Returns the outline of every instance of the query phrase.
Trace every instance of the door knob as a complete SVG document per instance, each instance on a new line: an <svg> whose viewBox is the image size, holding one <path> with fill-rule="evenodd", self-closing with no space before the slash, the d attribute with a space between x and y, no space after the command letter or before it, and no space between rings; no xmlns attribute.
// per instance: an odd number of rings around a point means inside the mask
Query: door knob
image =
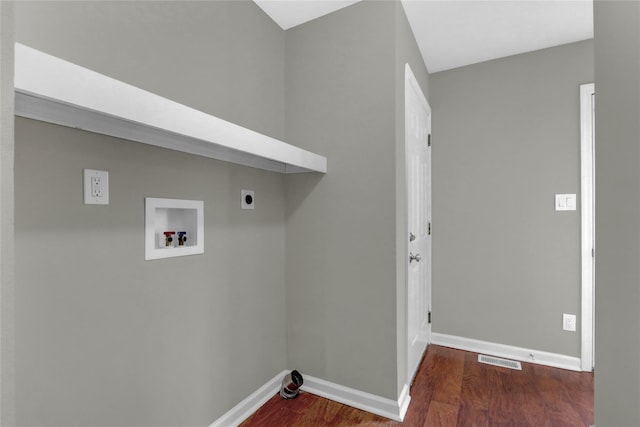
<svg viewBox="0 0 640 427"><path fill-rule="evenodd" d="M411 262L415 260L416 262L420 262L421 260L422 259L420 254L415 254L410 253L409 260Z"/></svg>

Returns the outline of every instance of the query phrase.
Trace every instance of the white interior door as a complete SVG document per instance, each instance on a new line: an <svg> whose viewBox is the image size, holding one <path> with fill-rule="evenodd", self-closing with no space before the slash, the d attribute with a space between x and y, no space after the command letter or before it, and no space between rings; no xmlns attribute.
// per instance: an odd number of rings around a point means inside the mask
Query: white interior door
<svg viewBox="0 0 640 427"><path fill-rule="evenodd" d="M405 131L408 211L407 262L408 270L407 279L408 349L408 381L411 385L431 336L431 227L431 110L408 64L405 68Z"/></svg>

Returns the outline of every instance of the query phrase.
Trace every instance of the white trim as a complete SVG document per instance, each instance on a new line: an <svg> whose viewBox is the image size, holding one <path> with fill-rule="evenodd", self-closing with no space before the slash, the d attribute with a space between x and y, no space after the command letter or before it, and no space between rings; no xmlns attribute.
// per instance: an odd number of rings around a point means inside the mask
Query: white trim
<svg viewBox="0 0 640 427"><path fill-rule="evenodd" d="M278 392L281 386L282 379L290 371L284 370L278 374L257 390L239 403L211 424L209 427L236 427L254 413Z"/></svg>
<svg viewBox="0 0 640 427"><path fill-rule="evenodd" d="M304 374L304 382L300 389L306 392L397 421L402 422L407 411L411 399L408 385L404 386L397 401L381 397L310 376ZM254 413L278 392L281 386L282 379L290 371L284 370L278 374L211 424L209 427L236 427Z"/></svg>
<svg viewBox="0 0 640 427"><path fill-rule="evenodd" d="M409 393L410 392L410 388L408 384L405 384L402 389L400 395L398 399L398 409L399 407L398 416L398 420L403 421L407 411L410 403L411 397Z"/></svg>
<svg viewBox="0 0 640 427"><path fill-rule="evenodd" d="M594 169L593 98L596 86L592 83L580 85L580 118L581 140L581 269L582 273L581 286L581 370L586 371L592 371L594 364L593 350L594 330L594 258L593 253L595 249L594 222L595 191L594 186Z"/></svg>
<svg viewBox="0 0 640 427"><path fill-rule="evenodd" d="M575 371L581 371L580 358L542 351L500 344L467 338L433 332L432 337L432 344L444 346L479 353L521 361Z"/></svg>
<svg viewBox="0 0 640 427"><path fill-rule="evenodd" d="M304 383L300 389L309 393L341 403L355 408L401 422L403 420L410 402L409 387L405 384L397 401L347 387L317 378L310 376L304 375Z"/></svg>
<svg viewBox="0 0 640 427"><path fill-rule="evenodd" d="M327 166L326 158L195 109L29 47L15 43L15 73L14 80L16 96L15 115L76 128L235 163L283 173L294 173L306 171L326 172Z"/></svg>

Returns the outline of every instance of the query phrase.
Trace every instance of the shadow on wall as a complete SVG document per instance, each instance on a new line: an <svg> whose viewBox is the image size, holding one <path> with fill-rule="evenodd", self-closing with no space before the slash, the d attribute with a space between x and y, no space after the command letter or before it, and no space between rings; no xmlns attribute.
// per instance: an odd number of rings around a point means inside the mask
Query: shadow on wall
<svg viewBox="0 0 640 427"><path fill-rule="evenodd" d="M312 173L302 173L300 174L293 174L285 176L286 184L286 205L285 220L288 221L296 212L317 186L326 174Z"/></svg>

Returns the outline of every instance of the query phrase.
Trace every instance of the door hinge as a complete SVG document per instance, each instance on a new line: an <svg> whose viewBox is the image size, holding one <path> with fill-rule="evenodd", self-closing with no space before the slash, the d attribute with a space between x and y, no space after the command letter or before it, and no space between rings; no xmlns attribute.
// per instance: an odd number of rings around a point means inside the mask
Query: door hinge
<svg viewBox="0 0 640 427"><path fill-rule="evenodd" d="M428 134L427 141L427 146L430 147L431 147L431 134Z"/></svg>
<svg viewBox="0 0 640 427"><path fill-rule="evenodd" d="M432 314L430 310L428 313L428 324L431 324L432 322Z"/></svg>
<svg viewBox="0 0 640 427"><path fill-rule="evenodd" d="M592 254L592 257L595 258L595 248L592 248L592 252L591 250Z"/></svg>
<svg viewBox="0 0 640 427"><path fill-rule="evenodd" d="M431 222L429 222L428 225L428 235L431 235Z"/></svg>

